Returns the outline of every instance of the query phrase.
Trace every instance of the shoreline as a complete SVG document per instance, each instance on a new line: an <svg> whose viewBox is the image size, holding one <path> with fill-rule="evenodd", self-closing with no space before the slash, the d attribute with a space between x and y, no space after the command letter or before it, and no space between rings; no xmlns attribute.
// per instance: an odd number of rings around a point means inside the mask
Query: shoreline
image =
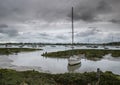
<svg viewBox="0 0 120 85"><path fill-rule="evenodd" d="M85 57L89 59L92 58L104 58L102 57L108 54L112 54L113 57L120 57L120 50L113 50L107 49L109 50L101 49L74 49L73 51L71 50L60 51L54 52L47 52L49 53L46 52L41 55L45 57L59 58L69 58L69 57L71 54L72 51L74 55L78 55L79 57L79 54L85 54Z"/></svg>
<svg viewBox="0 0 120 85"><path fill-rule="evenodd" d="M0 84L11 85L9 84L14 85L20 85L24 83L26 85L32 85L30 84L35 85L81 85L79 84L84 85L86 85L91 84L91 85L95 84L99 82L100 85L107 85L105 84L114 85L112 84L116 85L120 85L120 75L116 75L109 71L104 72L100 71L98 72L100 73L96 72L92 72L76 73L70 73L58 74L54 74L39 72L34 70L24 71L19 71L8 69L0 69Z"/></svg>
<svg viewBox="0 0 120 85"><path fill-rule="evenodd" d="M22 52L30 52L39 50L43 50L42 49L32 48L0 48L0 55L5 55L16 54Z"/></svg>

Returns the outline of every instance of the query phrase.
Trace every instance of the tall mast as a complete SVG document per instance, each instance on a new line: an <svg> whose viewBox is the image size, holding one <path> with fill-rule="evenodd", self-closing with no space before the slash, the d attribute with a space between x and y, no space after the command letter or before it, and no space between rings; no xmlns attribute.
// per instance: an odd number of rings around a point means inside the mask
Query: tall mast
<svg viewBox="0 0 120 85"><path fill-rule="evenodd" d="M72 17L71 15L72 19L72 53L71 53L73 57L73 52L74 46L73 48L74 40L74 19L73 21L74 15L73 13L74 11L72 6Z"/></svg>
<svg viewBox="0 0 120 85"><path fill-rule="evenodd" d="M74 16L73 11L73 6L72 9L72 50L73 50L74 38L74 19L73 21Z"/></svg>

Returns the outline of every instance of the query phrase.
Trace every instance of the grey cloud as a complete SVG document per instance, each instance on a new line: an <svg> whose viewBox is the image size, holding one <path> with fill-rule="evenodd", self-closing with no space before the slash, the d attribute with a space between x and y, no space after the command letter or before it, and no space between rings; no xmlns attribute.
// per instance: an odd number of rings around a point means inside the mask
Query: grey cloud
<svg viewBox="0 0 120 85"><path fill-rule="evenodd" d="M81 20L89 22L94 21L98 21L100 20L96 18L98 18L98 15L103 14L104 14L108 13L112 11L112 8L108 2L104 0L90 0L87 2L82 4L82 3L78 5L75 6L74 11L74 19L77 20ZM70 14L67 16L71 17Z"/></svg>
<svg viewBox="0 0 120 85"><path fill-rule="evenodd" d="M1 24L0 27L0 33L6 34L10 36L14 36L18 35L18 31L15 29L11 28L7 25L5 24Z"/></svg>
<svg viewBox="0 0 120 85"><path fill-rule="evenodd" d="M108 21L110 22L120 24L120 20L114 19L110 20Z"/></svg>
<svg viewBox="0 0 120 85"><path fill-rule="evenodd" d="M61 0L63 1L55 0L50 0L52 1L48 0L0 0L0 17L1 21L3 18L5 21L5 18L7 22L7 20L14 21L21 21L21 22L29 20L36 19L48 21L58 20L61 19L65 19L65 17L67 13L67 11L66 10L70 9L66 7L70 6L71 5L67 5L65 2L70 0Z"/></svg>
<svg viewBox="0 0 120 85"><path fill-rule="evenodd" d="M8 25L4 24L2 24L1 23L0 28L8 28Z"/></svg>
<svg viewBox="0 0 120 85"><path fill-rule="evenodd" d="M120 0L107 0L111 2L111 3L115 3L116 5L116 3L120 4Z"/></svg>
<svg viewBox="0 0 120 85"><path fill-rule="evenodd" d="M115 4L111 4L114 3L119 3L119 0L60 0L62 1L56 0L0 0L0 20L13 21L21 21L21 22L34 19L49 21L49 22L57 20L63 20L69 18L67 17L71 17L70 12L71 7L74 6L75 8L74 14L74 18L75 20L92 21L96 21L98 17L98 15L104 15L106 13L110 13Z"/></svg>
<svg viewBox="0 0 120 85"><path fill-rule="evenodd" d="M68 37L64 35L60 36L62 35L57 35L56 37L57 39L66 40Z"/></svg>
<svg viewBox="0 0 120 85"><path fill-rule="evenodd" d="M101 32L100 30L99 30L95 27L89 27L88 29L82 32L77 33L76 36L79 37L86 37L93 36Z"/></svg>
<svg viewBox="0 0 120 85"><path fill-rule="evenodd" d="M98 4L97 8L96 6L96 11L104 13L106 12L109 13L107 12L112 11L112 8L108 2L104 0L101 0Z"/></svg>
<svg viewBox="0 0 120 85"><path fill-rule="evenodd" d="M49 36L49 34L45 33L39 33L39 35L45 37Z"/></svg>
<svg viewBox="0 0 120 85"><path fill-rule="evenodd" d="M71 36L69 36L69 33L63 34L65 33L57 33L59 34L51 33L39 33L39 38L44 41L48 41L49 43L49 41L56 42L64 42L69 41L69 40Z"/></svg>

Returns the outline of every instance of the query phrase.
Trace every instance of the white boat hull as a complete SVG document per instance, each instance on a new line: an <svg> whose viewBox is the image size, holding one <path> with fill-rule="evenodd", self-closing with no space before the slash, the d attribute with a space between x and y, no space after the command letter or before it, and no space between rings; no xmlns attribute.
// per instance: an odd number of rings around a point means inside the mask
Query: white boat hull
<svg viewBox="0 0 120 85"><path fill-rule="evenodd" d="M82 63L81 62L81 60L68 60L68 64L70 65L74 65Z"/></svg>
<svg viewBox="0 0 120 85"><path fill-rule="evenodd" d="M75 55L70 57L68 60L68 64L70 65L74 65L79 64L81 63L81 59L84 55L83 54L79 56L75 56Z"/></svg>

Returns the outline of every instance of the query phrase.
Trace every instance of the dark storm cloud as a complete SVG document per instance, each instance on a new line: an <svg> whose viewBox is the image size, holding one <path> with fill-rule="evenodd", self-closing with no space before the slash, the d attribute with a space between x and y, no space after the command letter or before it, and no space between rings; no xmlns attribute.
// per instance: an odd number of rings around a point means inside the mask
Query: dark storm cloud
<svg viewBox="0 0 120 85"><path fill-rule="evenodd" d="M25 21L33 19L34 21L35 19L49 21L62 20L67 19L68 16L71 17L70 14L71 14L70 11L71 7L74 6L74 19L77 20L92 21L96 21L98 17L98 15L104 15L104 14L112 12L112 9L117 2L118 4L120 0L60 0L62 1L58 0L0 0L0 20L4 20L3 19L7 21L7 20L14 21ZM115 4L112 4L113 3Z"/></svg>
<svg viewBox="0 0 120 85"><path fill-rule="evenodd" d="M105 13L110 13L112 10L112 8L107 1L103 0L95 0L97 1L93 0L89 0L89 1L82 4L80 4L76 6L75 5L74 12L74 19L76 20L91 21L95 21L99 20L98 17L98 15L107 14ZM70 13L69 16L70 18Z"/></svg>
<svg viewBox="0 0 120 85"><path fill-rule="evenodd" d="M109 22L116 23L116 24L120 24L120 20L114 19L110 20L109 21Z"/></svg>
<svg viewBox="0 0 120 85"><path fill-rule="evenodd" d="M50 21L62 19L65 19L65 17L67 13L66 8L68 11L69 7L67 7L72 5L66 5L66 2L69 2L69 0L60 0L62 1L56 0L0 0L0 20L4 19L4 20L8 21L6 20L15 21L20 21L24 22L22 21L33 20L31 19L35 20L37 19L41 20Z"/></svg>
<svg viewBox="0 0 120 85"><path fill-rule="evenodd" d="M27 20L31 18L32 18L31 13L30 9L31 11L32 9L31 10L32 4L30 8L30 0L0 0L0 23L2 21L9 22L7 21L15 23L13 22L22 22Z"/></svg>
<svg viewBox="0 0 120 85"><path fill-rule="evenodd" d="M8 25L4 24L0 24L0 33L9 35L10 36L17 36L18 35L18 31L15 29L9 27Z"/></svg>
<svg viewBox="0 0 120 85"><path fill-rule="evenodd" d="M108 0L112 3L116 3L115 4L117 3L120 4L120 0Z"/></svg>
<svg viewBox="0 0 120 85"><path fill-rule="evenodd" d="M4 24L0 24L0 28L2 29L3 28L8 28L8 25Z"/></svg>

